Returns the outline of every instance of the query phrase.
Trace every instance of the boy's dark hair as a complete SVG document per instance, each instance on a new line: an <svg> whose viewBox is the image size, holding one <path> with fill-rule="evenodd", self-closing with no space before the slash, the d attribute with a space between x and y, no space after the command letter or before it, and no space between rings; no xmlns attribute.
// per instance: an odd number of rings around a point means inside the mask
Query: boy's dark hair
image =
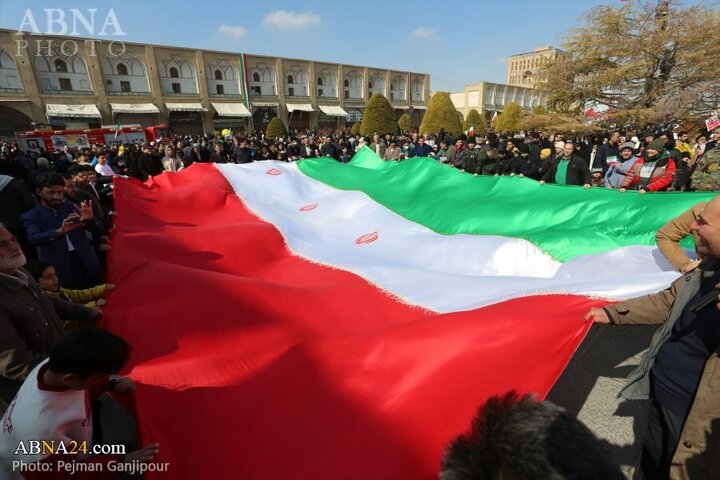
<svg viewBox="0 0 720 480"><path fill-rule="evenodd" d="M41 190L44 188L52 186L60 186L64 187L65 183L64 179L59 174L55 173L42 173L37 176L35 181L37 189Z"/></svg>
<svg viewBox="0 0 720 480"><path fill-rule="evenodd" d="M24 267L36 281L43 273L48 267L54 266L50 263L42 260L29 259Z"/></svg>
<svg viewBox="0 0 720 480"><path fill-rule="evenodd" d="M78 330L71 332L56 345L52 351L47 366L53 372L63 374L75 374L80 380L96 374L116 374L123 368L129 358L130 346L120 337L102 329L92 327Z"/></svg>
<svg viewBox="0 0 720 480"><path fill-rule="evenodd" d="M473 420L471 430L452 441L447 448L441 464L440 480L531 480L620 480L624 478L618 466L613 463L601 443L588 428L561 408L548 402L538 402L530 396L521 397L514 391L502 396L492 397L480 408L478 414Z"/></svg>
<svg viewBox="0 0 720 480"><path fill-rule="evenodd" d="M75 164L69 167L67 172L71 175L75 176L81 172L88 171L94 171L93 167L89 165L79 164Z"/></svg>

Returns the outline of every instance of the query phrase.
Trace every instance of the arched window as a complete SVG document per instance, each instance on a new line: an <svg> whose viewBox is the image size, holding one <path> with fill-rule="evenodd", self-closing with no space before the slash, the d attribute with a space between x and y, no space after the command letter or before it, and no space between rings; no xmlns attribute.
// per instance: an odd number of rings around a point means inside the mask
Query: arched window
<svg viewBox="0 0 720 480"><path fill-rule="evenodd" d="M214 74L215 80L223 80L223 76L221 71L219 70L215 70Z"/></svg>
<svg viewBox="0 0 720 480"><path fill-rule="evenodd" d="M262 81L261 80L260 74L258 72L254 72L253 75L253 81L258 82Z"/></svg>
<svg viewBox="0 0 720 480"><path fill-rule="evenodd" d="M323 81L322 77L318 77L320 78L317 78L317 84L318 86L322 86L323 85Z"/></svg>
<svg viewBox="0 0 720 480"><path fill-rule="evenodd" d="M64 61L60 59L56 59L54 62L54 67L55 65L56 72L67 72L67 65Z"/></svg>
<svg viewBox="0 0 720 480"><path fill-rule="evenodd" d="M117 71L118 75L128 75L128 70L126 65L122 63L119 63L117 66Z"/></svg>
<svg viewBox="0 0 720 480"><path fill-rule="evenodd" d="M294 82L293 76L292 75L288 75L287 78L287 83L289 84L293 84Z"/></svg>
<svg viewBox="0 0 720 480"><path fill-rule="evenodd" d="M370 81L368 83L368 88L371 89L373 88L373 83L374 82Z"/></svg>
<svg viewBox="0 0 720 480"><path fill-rule="evenodd" d="M350 80L346 79L344 81L344 87L349 88L349 81Z"/></svg>
<svg viewBox="0 0 720 480"><path fill-rule="evenodd" d="M171 67L169 71L170 77L173 78L179 78L179 73L177 68L173 67Z"/></svg>

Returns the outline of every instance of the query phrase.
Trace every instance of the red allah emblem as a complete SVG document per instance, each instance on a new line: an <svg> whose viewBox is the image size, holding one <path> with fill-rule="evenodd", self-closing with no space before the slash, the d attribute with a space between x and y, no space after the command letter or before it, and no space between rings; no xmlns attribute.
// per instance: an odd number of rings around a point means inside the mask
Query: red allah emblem
<svg viewBox="0 0 720 480"><path fill-rule="evenodd" d="M319 206L319 203L312 203L314 204L309 204L301 208L300 209L301 212L307 212L311 211L315 209Z"/></svg>
<svg viewBox="0 0 720 480"><path fill-rule="evenodd" d="M267 170L266 174L274 176L277 176L282 174L282 172L281 170L276 168L272 168L272 169Z"/></svg>
<svg viewBox="0 0 720 480"><path fill-rule="evenodd" d="M366 234L359 237L355 240L355 243L359 245L368 244L374 242L378 239L378 233L376 232L371 232L373 233Z"/></svg>

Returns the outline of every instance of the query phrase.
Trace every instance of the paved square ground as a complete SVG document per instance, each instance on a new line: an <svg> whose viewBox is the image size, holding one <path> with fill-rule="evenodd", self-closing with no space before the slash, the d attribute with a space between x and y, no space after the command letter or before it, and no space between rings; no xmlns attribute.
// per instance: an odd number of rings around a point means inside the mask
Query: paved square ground
<svg viewBox="0 0 720 480"><path fill-rule="evenodd" d="M639 363L641 356L648 347L656 326L616 326L594 325L568 366L548 396L548 400L562 406L588 426L599 437L608 442L611 453L630 479L640 453L639 444L643 438L646 425L646 402L618 400L617 395L627 376Z"/></svg>

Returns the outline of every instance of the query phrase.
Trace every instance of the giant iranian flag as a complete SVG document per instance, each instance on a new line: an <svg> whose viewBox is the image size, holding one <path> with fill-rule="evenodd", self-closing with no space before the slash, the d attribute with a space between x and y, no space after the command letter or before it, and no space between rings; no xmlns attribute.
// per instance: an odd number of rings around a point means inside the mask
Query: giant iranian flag
<svg viewBox="0 0 720 480"><path fill-rule="evenodd" d="M115 190L118 218L110 264L110 280L118 285L107 307L108 326L134 346L129 373L139 384L135 402L143 441L161 443L160 461L172 464L162 478L315 479L435 479L445 443L466 429L478 406L489 396L513 389L545 397L589 329L582 316L590 306L659 291L678 276L654 247L654 232L672 217L710 196L701 194L638 194L547 185L520 178L473 177L424 158L387 164L365 148L346 166L325 158L294 163L260 162L243 165L196 165L177 174L164 174L145 184L119 179Z"/></svg>

